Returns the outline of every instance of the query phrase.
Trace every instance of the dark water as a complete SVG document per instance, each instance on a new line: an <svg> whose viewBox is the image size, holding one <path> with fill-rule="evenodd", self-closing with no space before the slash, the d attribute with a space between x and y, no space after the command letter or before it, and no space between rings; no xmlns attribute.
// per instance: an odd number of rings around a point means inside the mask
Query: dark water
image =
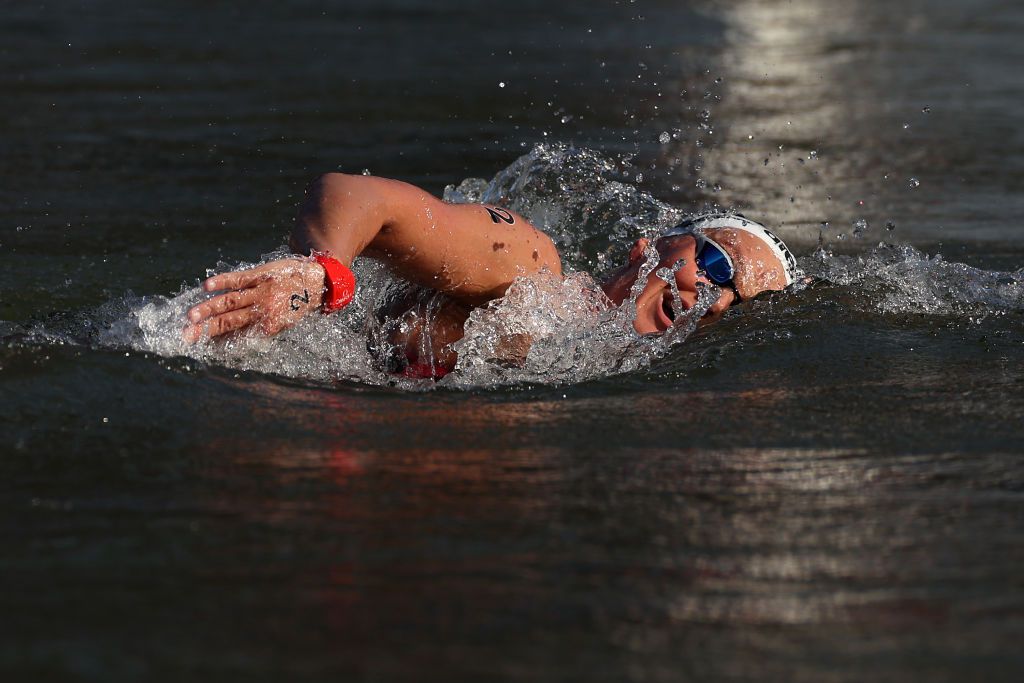
<svg viewBox="0 0 1024 683"><path fill-rule="evenodd" d="M807 680L1017 680L1024 671L1024 293L1023 7L1013 2L740 1L716 3L473 3L368 0L342 3L94 2L7 3L0 14L0 527L0 676L5 680ZM251 353L242 365L157 353L133 336L105 335L112 314L144 295L172 295L221 261L253 260L282 243L305 183L320 171L367 169L441 190L470 176L489 178L537 146L561 143L622 160L621 179L685 211L715 202L742 208L777 228L824 284L754 304L633 371L590 379L415 391L344 378L334 383ZM571 265L598 268L607 239L588 232Z"/></svg>

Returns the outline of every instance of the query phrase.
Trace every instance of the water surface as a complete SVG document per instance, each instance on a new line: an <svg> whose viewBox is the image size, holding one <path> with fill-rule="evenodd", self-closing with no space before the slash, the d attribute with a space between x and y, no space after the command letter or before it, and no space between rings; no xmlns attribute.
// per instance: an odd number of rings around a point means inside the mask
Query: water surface
<svg viewBox="0 0 1024 683"><path fill-rule="evenodd" d="M1017 680L1021 672L1024 452L1023 232L1022 9L1013 3L952 1L633 2L581 5L393 1L232 6L222 3L64 2L6 7L0 27L0 361L0 508L3 514L0 671L5 680L566 680ZM715 203L738 208L778 229L821 285L754 303L701 334L647 351L642 363L579 377L571 370L412 387L379 381L344 344L313 353L330 328L307 329L304 355L273 346L191 357L159 345L173 330L159 315L147 329L136 314L180 304L209 267L255 261L282 244L306 181L325 170L370 171L422 184L438 194L470 177L490 180L525 154L550 155L536 182L512 194L556 234L573 270L601 272L620 254L608 242L642 235L648 196L682 213ZM574 219L600 190L583 160L604 159L623 193L604 218Z"/></svg>

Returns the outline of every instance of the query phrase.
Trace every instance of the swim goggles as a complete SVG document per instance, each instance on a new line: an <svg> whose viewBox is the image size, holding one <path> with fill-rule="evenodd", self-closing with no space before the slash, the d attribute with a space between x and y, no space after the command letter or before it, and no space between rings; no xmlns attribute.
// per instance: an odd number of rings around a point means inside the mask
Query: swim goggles
<svg viewBox="0 0 1024 683"><path fill-rule="evenodd" d="M728 253L715 241L694 230L695 220L687 220L661 234L660 238L688 235L693 237L696 241L696 254L695 261L699 273L703 273L710 281L717 285L733 287L732 281L735 276L735 268L732 260Z"/></svg>
<svg viewBox="0 0 1024 683"><path fill-rule="evenodd" d="M719 244L703 235L704 230L720 228L731 228L743 231L756 237L779 259L783 266L785 286L792 285L800 274L795 257L782 240L761 225L744 217L742 214L709 214L688 219L662 233L661 238L683 235L691 235L697 240L696 257L698 268L702 269L711 281L720 285L730 284L735 274L735 267L730 257Z"/></svg>

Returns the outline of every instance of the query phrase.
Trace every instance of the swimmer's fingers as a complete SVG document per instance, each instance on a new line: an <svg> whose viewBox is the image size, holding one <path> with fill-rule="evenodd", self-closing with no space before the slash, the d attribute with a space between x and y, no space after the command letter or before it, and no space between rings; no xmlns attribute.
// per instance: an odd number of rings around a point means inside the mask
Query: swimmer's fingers
<svg viewBox="0 0 1024 683"><path fill-rule="evenodd" d="M194 306L187 313L188 324L183 332L183 337L187 343L194 343L204 336L215 337L256 324L266 335L272 335L295 324L301 317L320 306L323 293L324 271L320 265L306 259L282 259L249 270L225 273L208 278L203 285L207 291L230 290Z"/></svg>
<svg viewBox="0 0 1024 683"><path fill-rule="evenodd" d="M252 324L259 317L255 307L248 307L214 316L201 324L188 325L182 334L186 342L193 343L204 337L214 338L242 329Z"/></svg>
<svg viewBox="0 0 1024 683"><path fill-rule="evenodd" d="M268 275L276 270L281 270L281 261L275 261L248 270L229 272L216 275L205 280L203 286L206 291L231 290L243 289L255 286L266 279Z"/></svg>
<svg viewBox="0 0 1024 683"><path fill-rule="evenodd" d="M259 297L259 290L255 288L236 290L217 296L193 306L187 313L190 323L197 324L204 320L213 316L248 307L253 305Z"/></svg>

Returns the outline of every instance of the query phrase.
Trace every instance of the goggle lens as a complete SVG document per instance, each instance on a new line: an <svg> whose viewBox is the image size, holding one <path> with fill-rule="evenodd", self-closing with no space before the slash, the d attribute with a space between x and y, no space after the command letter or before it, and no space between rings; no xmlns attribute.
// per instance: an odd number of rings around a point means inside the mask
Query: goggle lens
<svg viewBox="0 0 1024 683"><path fill-rule="evenodd" d="M714 284L723 285L731 282L734 276L734 269L730 258L719 246L710 240L705 240L704 246L696 259L698 266Z"/></svg>

